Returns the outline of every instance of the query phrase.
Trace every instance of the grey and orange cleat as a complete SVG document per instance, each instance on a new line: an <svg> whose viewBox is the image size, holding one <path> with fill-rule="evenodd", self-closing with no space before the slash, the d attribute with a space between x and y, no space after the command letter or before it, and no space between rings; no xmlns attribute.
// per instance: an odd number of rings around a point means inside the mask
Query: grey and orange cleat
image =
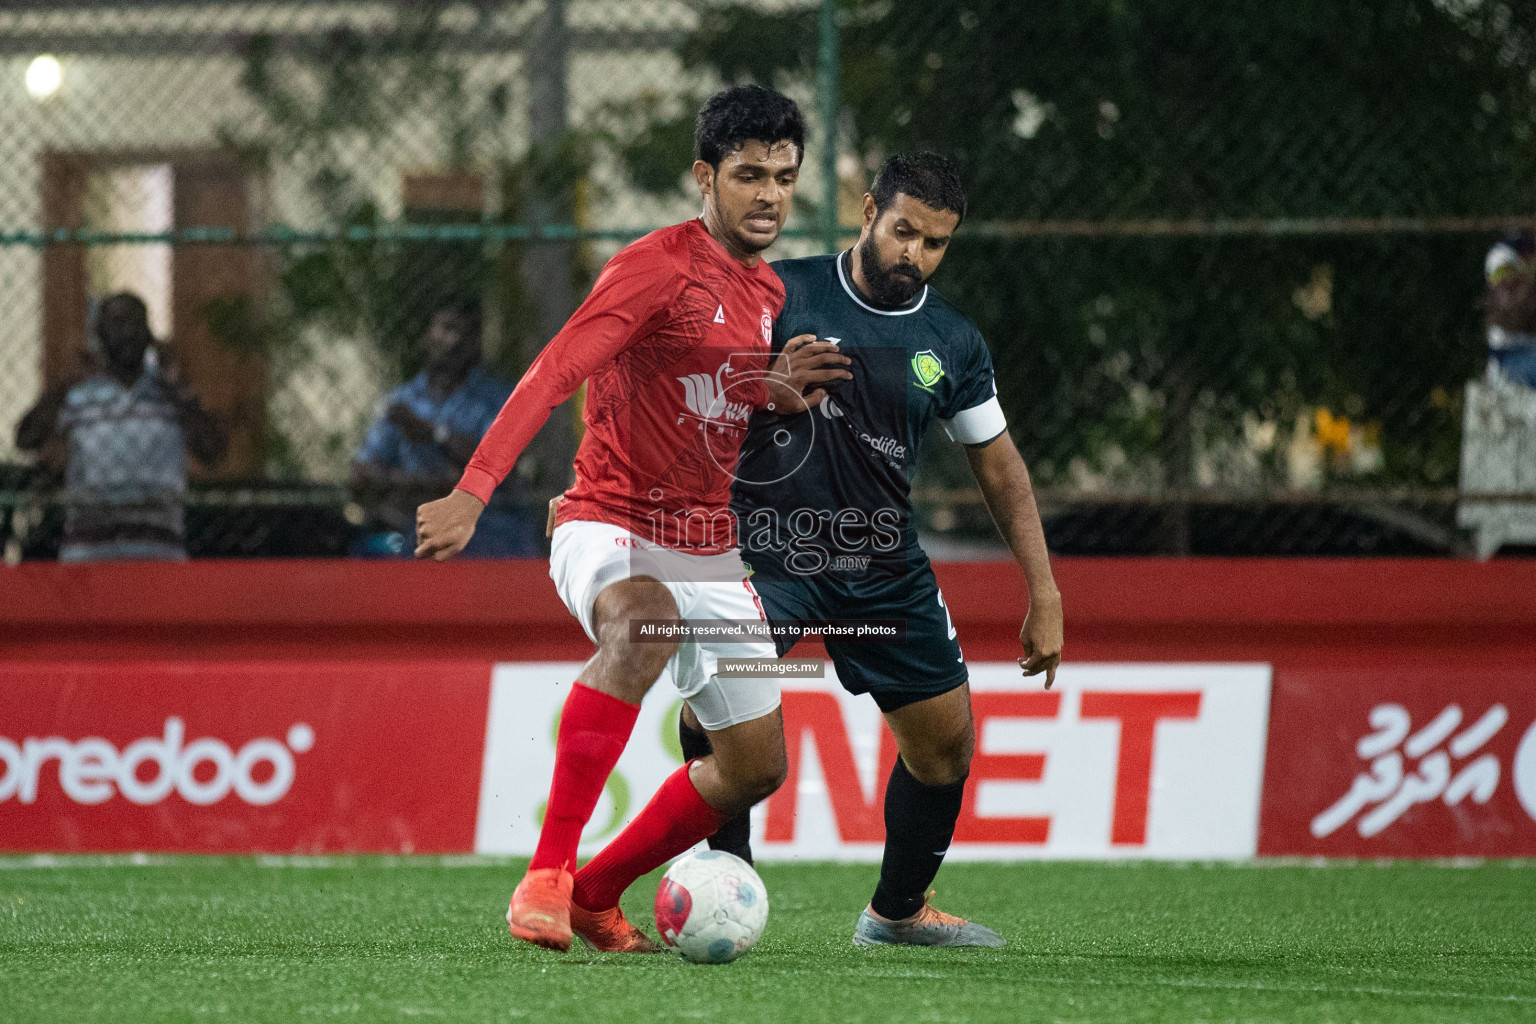
<svg viewBox="0 0 1536 1024"><path fill-rule="evenodd" d="M991 929L944 912L926 903L914 916L898 921L891 921L879 916L868 906L858 920L852 942L858 946L902 945L915 946L964 946L1003 947L1006 941Z"/></svg>
<svg viewBox="0 0 1536 1024"><path fill-rule="evenodd" d="M618 907L596 912L584 910L573 901L569 909L571 930L591 950L603 952L652 953L662 952L663 948L626 919Z"/></svg>

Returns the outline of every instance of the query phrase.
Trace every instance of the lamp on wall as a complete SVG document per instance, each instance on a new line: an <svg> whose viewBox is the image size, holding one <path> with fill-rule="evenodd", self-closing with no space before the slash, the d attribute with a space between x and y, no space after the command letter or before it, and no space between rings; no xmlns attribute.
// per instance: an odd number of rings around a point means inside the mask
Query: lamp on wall
<svg viewBox="0 0 1536 1024"><path fill-rule="evenodd" d="M47 100L58 92L63 83L63 69L58 59L51 55L43 54L33 59L27 68L25 82L27 90L34 99L40 101Z"/></svg>

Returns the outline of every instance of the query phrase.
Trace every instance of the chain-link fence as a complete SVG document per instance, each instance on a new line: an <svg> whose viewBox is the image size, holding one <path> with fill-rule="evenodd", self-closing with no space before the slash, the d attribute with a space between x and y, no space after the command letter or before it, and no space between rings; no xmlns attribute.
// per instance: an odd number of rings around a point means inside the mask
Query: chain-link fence
<svg viewBox="0 0 1536 1024"><path fill-rule="evenodd" d="M408 543L411 506L454 480L465 444L623 241L697 213L686 183L693 110L724 81L775 84L803 103L815 131L781 256L851 241L869 174L889 152L931 147L959 161L972 211L935 282L989 338L1014 435L1034 471L1055 549L1083 553L1431 553L1471 548L1456 521L1465 383L1484 373L1483 256L1504 231L1532 225L1536 156L1536 12L1486 0L1358 0L1265 7L1168 1L1023 5L1002 0L762 0L758 2L192 3L42 0L0 10L0 506L10 559L185 545L194 556L392 554ZM578 425L576 409L560 410L504 488L502 553L538 553L543 500L566 483ZM917 491L924 524L943 552L966 553L994 537L962 459L940 441L927 446ZM464 338L478 338L485 378L448 410L439 376ZM139 385L134 309L101 301L122 291L141 296L155 386ZM97 523L91 510L107 493L135 512Z"/></svg>

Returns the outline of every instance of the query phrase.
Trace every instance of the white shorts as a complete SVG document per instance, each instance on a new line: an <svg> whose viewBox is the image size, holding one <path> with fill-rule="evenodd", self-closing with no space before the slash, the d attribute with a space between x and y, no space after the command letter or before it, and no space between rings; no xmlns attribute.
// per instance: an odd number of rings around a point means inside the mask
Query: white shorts
<svg viewBox="0 0 1536 1024"><path fill-rule="evenodd" d="M557 526L551 539L550 574L564 603L594 642L593 608L598 595L610 584L635 576L650 576L663 583L672 596L681 618L767 621L738 550L716 555L691 555L659 547L611 524L576 520ZM682 642L667 665L672 681L706 730L715 731L770 715L780 704L779 685L774 678L717 678L717 665L720 658L776 658L775 644L767 641Z"/></svg>

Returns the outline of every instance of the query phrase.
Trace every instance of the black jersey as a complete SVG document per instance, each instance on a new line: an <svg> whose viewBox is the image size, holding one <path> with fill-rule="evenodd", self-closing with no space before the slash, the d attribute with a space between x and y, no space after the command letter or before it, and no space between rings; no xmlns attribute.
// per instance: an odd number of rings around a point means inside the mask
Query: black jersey
<svg viewBox="0 0 1536 1024"><path fill-rule="evenodd" d="M867 301L852 283L849 252L838 255L789 260L772 264L785 284L786 302L773 327L772 348L778 353L789 339L806 333L836 344L851 360L852 380L835 382L824 402L807 414L789 417L762 410L752 416L732 492L743 557L755 570L772 574L853 576L925 565L911 517L910 478L918 463L917 448L932 420L938 418L953 439L969 444L989 443L1007 427L997 402L991 357L978 329L932 288L926 287L905 307L884 310Z"/></svg>

